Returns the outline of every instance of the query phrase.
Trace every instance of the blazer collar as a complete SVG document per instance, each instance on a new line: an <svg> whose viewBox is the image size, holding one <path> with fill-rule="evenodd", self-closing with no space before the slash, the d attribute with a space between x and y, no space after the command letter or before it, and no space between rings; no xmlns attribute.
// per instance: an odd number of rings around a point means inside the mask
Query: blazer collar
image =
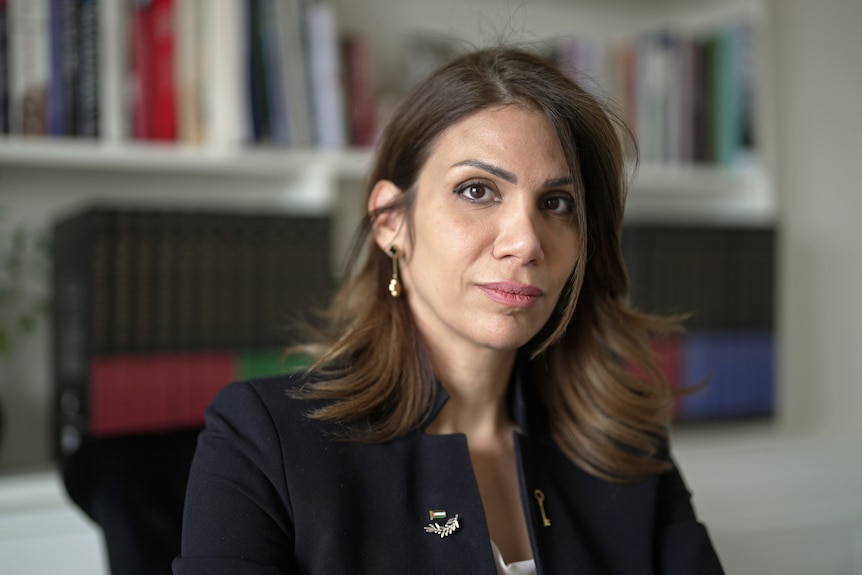
<svg viewBox="0 0 862 575"><path fill-rule="evenodd" d="M507 390L507 403L509 411L513 419L523 434L530 435L545 433L549 430L547 415L537 386L539 382L531 375L534 369L534 364L526 359L519 357L513 370ZM424 432L430 424L438 416L440 411L449 399L448 394L441 382L437 379L434 402L428 416L419 428L419 432Z"/></svg>

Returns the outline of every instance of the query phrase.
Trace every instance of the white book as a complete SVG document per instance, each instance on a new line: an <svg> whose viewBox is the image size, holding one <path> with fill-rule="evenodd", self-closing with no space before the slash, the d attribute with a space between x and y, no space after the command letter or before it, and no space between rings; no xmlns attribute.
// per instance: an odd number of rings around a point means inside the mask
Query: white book
<svg viewBox="0 0 862 575"><path fill-rule="evenodd" d="M206 20L202 29L202 46L203 126L205 147L218 150L228 150L235 149L248 141L249 130L245 66L246 15L243 0L207 0L202 16Z"/></svg>
<svg viewBox="0 0 862 575"><path fill-rule="evenodd" d="M207 8L201 5L201 0L174 0L175 45L174 60L175 85L177 100L177 138L180 143L198 145L203 141L201 89L202 57L202 11Z"/></svg>
<svg viewBox="0 0 862 575"><path fill-rule="evenodd" d="M309 54L314 114L314 123L318 147L326 149L340 148L346 146L346 131L340 56L335 11L332 6L324 3L316 3L308 6L306 14Z"/></svg>
<svg viewBox="0 0 862 575"><path fill-rule="evenodd" d="M100 112L100 137L107 142L118 142L128 138L130 134L129 85L127 61L128 55L128 3L123 1L103 0L98 3L98 31L99 75L98 73Z"/></svg>
<svg viewBox="0 0 862 575"><path fill-rule="evenodd" d="M651 35L637 41L637 101L637 133L642 161L647 162L662 162L665 158L665 136L666 60L658 36Z"/></svg>
<svg viewBox="0 0 862 575"><path fill-rule="evenodd" d="M49 0L18 0L8 2L9 92L10 133L22 134L45 134L47 130L47 102L50 79L50 7Z"/></svg>

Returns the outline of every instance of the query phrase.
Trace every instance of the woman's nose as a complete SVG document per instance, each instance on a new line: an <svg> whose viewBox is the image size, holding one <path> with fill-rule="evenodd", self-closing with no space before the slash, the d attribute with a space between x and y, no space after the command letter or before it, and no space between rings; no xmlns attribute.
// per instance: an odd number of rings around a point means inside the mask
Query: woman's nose
<svg viewBox="0 0 862 575"><path fill-rule="evenodd" d="M544 257L540 233L540 225L539 216L533 206L527 205L523 202L513 202L508 205L503 205L499 211L498 227L493 252L494 256L498 258L515 258L523 264L528 264L541 261Z"/></svg>

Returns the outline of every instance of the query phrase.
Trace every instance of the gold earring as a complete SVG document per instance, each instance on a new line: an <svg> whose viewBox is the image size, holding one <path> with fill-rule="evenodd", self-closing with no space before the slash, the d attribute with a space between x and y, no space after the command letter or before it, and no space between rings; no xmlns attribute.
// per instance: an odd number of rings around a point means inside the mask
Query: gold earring
<svg viewBox="0 0 862 575"><path fill-rule="evenodd" d="M397 249L392 245L389 250L392 261L392 276L388 287L391 297L398 298L401 293L401 283L399 279Z"/></svg>

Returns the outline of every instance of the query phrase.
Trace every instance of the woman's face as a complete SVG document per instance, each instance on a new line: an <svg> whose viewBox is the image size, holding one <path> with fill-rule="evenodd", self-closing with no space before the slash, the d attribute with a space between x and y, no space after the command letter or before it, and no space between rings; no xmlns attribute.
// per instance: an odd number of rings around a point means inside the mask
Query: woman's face
<svg viewBox="0 0 862 575"><path fill-rule="evenodd" d="M479 112L455 124L441 134L419 176L413 218L415 242L410 246L403 229L396 244L406 253L400 261L404 290L418 327L432 348L472 353L481 350L513 351L528 342L547 323L580 256L574 187L561 146L548 119L540 112L513 105Z"/></svg>

